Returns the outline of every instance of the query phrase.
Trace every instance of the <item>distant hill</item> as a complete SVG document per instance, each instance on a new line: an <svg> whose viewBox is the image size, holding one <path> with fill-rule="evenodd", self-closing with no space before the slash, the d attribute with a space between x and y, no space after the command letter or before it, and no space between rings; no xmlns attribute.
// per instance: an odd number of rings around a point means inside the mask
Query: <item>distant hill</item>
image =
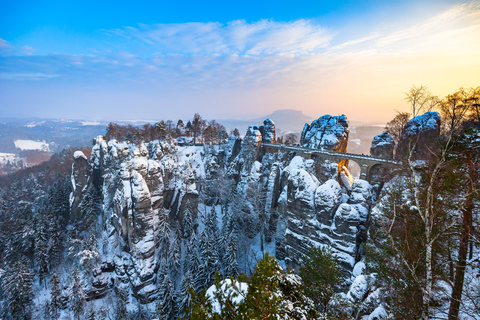
<svg viewBox="0 0 480 320"><path fill-rule="evenodd" d="M277 135L281 135L287 132L301 132L303 129L305 123L309 123L315 119L305 115L301 111L289 109L285 109L283 110L277 110L272 113L271 114L249 120L219 120L220 123L224 125L230 130L234 128L238 128L241 134L244 135L248 127L252 125L262 125L265 119L270 118L275 124Z"/></svg>
<svg viewBox="0 0 480 320"><path fill-rule="evenodd" d="M282 132L301 132L305 124L311 122L315 119L303 114L302 111L289 109L285 109L283 110L277 110L272 113L261 118L253 119L252 121L262 124L265 119L269 118L273 120L275 124L276 129L279 134Z"/></svg>

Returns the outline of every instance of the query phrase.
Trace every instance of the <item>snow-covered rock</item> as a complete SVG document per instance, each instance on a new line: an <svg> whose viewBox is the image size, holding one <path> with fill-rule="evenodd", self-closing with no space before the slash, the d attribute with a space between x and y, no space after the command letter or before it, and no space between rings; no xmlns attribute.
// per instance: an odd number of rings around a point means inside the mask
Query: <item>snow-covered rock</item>
<svg viewBox="0 0 480 320"><path fill-rule="evenodd" d="M74 161L72 167L72 171L71 178L73 190L70 196L70 200L71 214L72 219L76 219L80 218L80 211L79 207L80 203L88 185L89 177L89 164L87 158L82 151L74 151Z"/></svg>
<svg viewBox="0 0 480 320"><path fill-rule="evenodd" d="M317 218L321 223L326 224L330 224L332 220L334 214L338 207L342 201L342 191L340 186L336 180L330 179L323 184L318 187L315 192L315 209L317 214Z"/></svg>
<svg viewBox="0 0 480 320"><path fill-rule="evenodd" d="M337 116L324 115L311 123L311 125L305 124L304 128L301 135L300 143L302 146L314 149L320 149L328 151L336 151L345 152L348 140L348 135L349 133L347 120L345 115Z"/></svg>
<svg viewBox="0 0 480 320"><path fill-rule="evenodd" d="M388 132L384 132L375 136L373 139L372 144L370 150L370 154L375 157L385 158L389 158L389 159L393 158L393 153L395 145L395 143L393 139Z"/></svg>
<svg viewBox="0 0 480 320"><path fill-rule="evenodd" d="M409 121L405 126L397 148L397 155L400 157L406 156L409 152L413 152L413 159L422 159L430 157L432 153L439 147L439 138L441 123L441 119L438 112L427 112L427 113L417 116Z"/></svg>

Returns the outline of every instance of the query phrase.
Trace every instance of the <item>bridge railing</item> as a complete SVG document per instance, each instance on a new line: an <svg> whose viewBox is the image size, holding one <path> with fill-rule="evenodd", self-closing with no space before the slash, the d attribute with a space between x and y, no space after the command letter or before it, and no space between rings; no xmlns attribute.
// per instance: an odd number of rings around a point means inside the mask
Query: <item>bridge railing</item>
<svg viewBox="0 0 480 320"><path fill-rule="evenodd" d="M344 157L350 159L359 159L382 162L394 164L400 164L401 162L392 159L388 159L356 154L328 151L317 149L313 149L304 147L300 147L288 146L279 144L263 143L262 145L267 147L271 147L277 149L281 149L290 150L294 151L295 150L305 153L311 153L324 154L332 156L339 156Z"/></svg>

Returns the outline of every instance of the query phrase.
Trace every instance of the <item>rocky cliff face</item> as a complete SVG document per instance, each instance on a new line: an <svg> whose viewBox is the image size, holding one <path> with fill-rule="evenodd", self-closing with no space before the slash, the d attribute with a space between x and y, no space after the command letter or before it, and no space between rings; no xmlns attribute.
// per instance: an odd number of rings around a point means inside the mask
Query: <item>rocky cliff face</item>
<svg viewBox="0 0 480 320"><path fill-rule="evenodd" d="M337 116L324 115L311 123L311 125L305 124L304 128L301 135L300 144L305 147L330 151L346 152L346 149L348 141L348 124L345 115Z"/></svg>
<svg viewBox="0 0 480 320"><path fill-rule="evenodd" d="M388 132L384 132L380 134L375 136L372 142L372 144L370 150L370 154L375 157L379 157L383 158L392 159L393 157L393 153L395 145L395 143L393 139Z"/></svg>
<svg viewBox="0 0 480 320"><path fill-rule="evenodd" d="M414 159L422 159L430 157L432 151L435 152L439 145L439 138L441 122L440 116L438 112L428 112L411 119L405 126L403 132L397 147L397 155L402 158L412 151Z"/></svg>
<svg viewBox="0 0 480 320"><path fill-rule="evenodd" d="M72 168L72 183L73 191L70 197L71 213L73 219L77 219L80 218L80 211L79 206L80 204L89 180L89 164L87 158L82 151L76 151L74 154L74 162Z"/></svg>
<svg viewBox="0 0 480 320"><path fill-rule="evenodd" d="M138 300L146 303L154 300L158 289L156 275L159 265L157 251L159 246L156 240L159 236L157 228L159 219L162 214L168 214L171 221L181 222L183 217L178 215L189 201L195 213L198 201L198 194L195 183L195 169L199 174L204 164L196 162L196 148L183 150L191 156L190 161L179 162L176 148L172 143L155 141L147 144L133 145L114 141L106 142L98 138L89 161L92 171L91 176L97 175L101 179L103 194L103 232L106 239L103 250L110 253L105 258L103 263L107 278L118 279L114 282L117 289L124 290L130 288ZM85 178L86 157L76 153L72 177L76 187L72 195L72 210L78 207L82 199L78 191L86 187L88 178Z"/></svg>
<svg viewBox="0 0 480 320"><path fill-rule="evenodd" d="M345 193L336 180L331 179L322 183L315 177L309 169L309 161L296 156L284 169L285 186L281 193L279 203L279 211L285 212L285 220L286 226L283 234L284 240L279 242L277 250L285 252L285 261L288 268L298 269L311 246L329 246L337 256L342 264L346 274L350 273L358 258L358 254L361 232L367 219L368 212L373 202L373 198L371 188L367 181L355 180L350 193Z"/></svg>
<svg viewBox="0 0 480 320"><path fill-rule="evenodd" d="M100 297L109 289L128 291L142 303L148 303L156 299L164 275L158 275L161 265L172 266L167 257L172 251L174 240L168 245L165 238L174 239L183 235L187 224L193 227L199 239L208 212L217 210L219 233L235 225L238 230L237 257L241 272L248 272L265 251L272 253L285 266L297 269L311 246L330 246L341 262L347 279L359 257L359 248L368 214L374 200L371 188L367 181L357 180L348 188L343 188L336 180L336 163L317 166L313 160L287 153L260 154L260 142L274 140L274 125L267 118L262 129L250 127L240 147L239 139L227 145L215 147L178 147L168 141L155 141L137 145L98 138L88 161L81 153L76 154L72 177L75 189L72 195L72 210L79 207L85 187L96 182L101 187L103 208L101 224L103 248L102 266L95 274L96 289L89 290L91 298ZM303 138L307 145L330 150L343 148L349 136L345 117L325 116L314 122L304 130ZM183 271L179 270L171 273L177 287ZM216 250L221 260L225 250L222 243ZM186 242L180 245L180 258L184 253ZM167 224L178 230L178 234L165 228ZM187 207L194 214L186 220Z"/></svg>

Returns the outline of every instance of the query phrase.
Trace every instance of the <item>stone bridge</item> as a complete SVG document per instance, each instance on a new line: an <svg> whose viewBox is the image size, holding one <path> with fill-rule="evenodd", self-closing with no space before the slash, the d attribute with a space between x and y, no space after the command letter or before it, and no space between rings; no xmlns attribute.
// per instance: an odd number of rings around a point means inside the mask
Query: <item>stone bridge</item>
<svg viewBox="0 0 480 320"><path fill-rule="evenodd" d="M323 150L289 146L277 144L264 143L261 145L262 153L291 152L296 152L294 153L307 159L313 159L317 162L326 160L337 163L340 171L343 166L348 167L348 161L355 161L359 166L361 171L360 178L370 181L370 170L376 166L382 166L391 169L400 167L401 162L390 159L381 158L364 155L346 153L323 151Z"/></svg>

